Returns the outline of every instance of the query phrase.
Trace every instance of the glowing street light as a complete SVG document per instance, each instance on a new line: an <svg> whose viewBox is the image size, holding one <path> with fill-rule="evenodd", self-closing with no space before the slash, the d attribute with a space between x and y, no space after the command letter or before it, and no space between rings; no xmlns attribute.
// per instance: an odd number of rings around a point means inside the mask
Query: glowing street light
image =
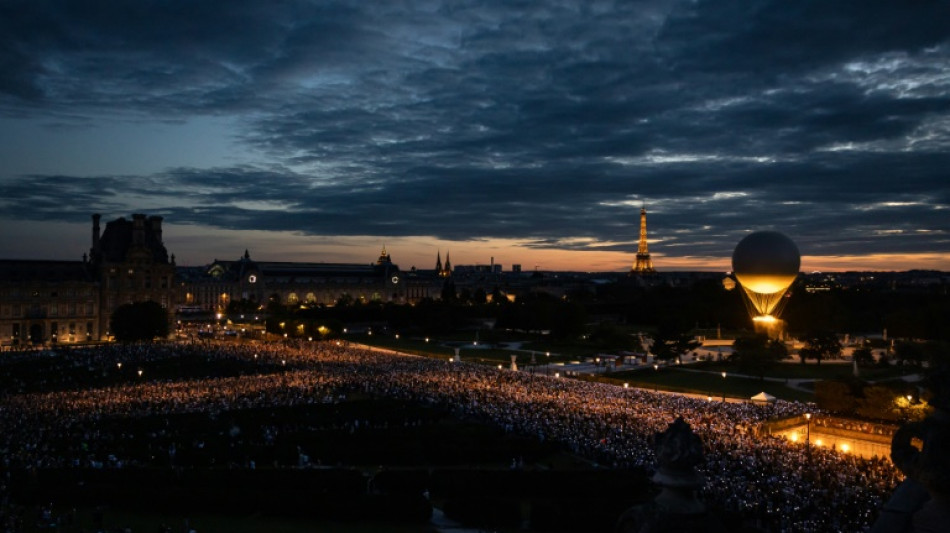
<svg viewBox="0 0 950 533"><path fill-rule="evenodd" d="M727 372L723 371L721 374L722 378L725 380L727 376ZM725 383L724 385L722 399L723 402L725 402Z"/></svg>

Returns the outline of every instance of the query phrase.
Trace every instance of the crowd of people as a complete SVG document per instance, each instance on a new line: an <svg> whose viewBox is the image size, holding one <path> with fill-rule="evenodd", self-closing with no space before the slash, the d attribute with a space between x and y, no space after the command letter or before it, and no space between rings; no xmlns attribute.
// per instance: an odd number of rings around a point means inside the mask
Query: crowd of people
<svg viewBox="0 0 950 533"><path fill-rule="evenodd" d="M212 418L244 409L287 407L343 401L354 393L448 408L461 417L487 422L511 432L558 443L572 452L607 467L655 467L652 437L681 416L704 442L705 462L700 468L707 482L701 497L712 507L743 515L770 532L859 531L867 528L901 477L887 458L864 459L820 448L809 448L754 431L759 423L770 418L799 415L812 408L804 403L778 401L772 404L728 403L507 370L489 366L412 356L331 341L266 344L203 343L199 344L112 345L72 350L54 355L34 353L0 359L1 366L41 364L43 371L0 392L0 446L4 476L0 489L5 509L10 503L7 487L11 470L57 467L125 468L145 465L148 459L129 452L138 436L124 433L119 426L104 421L201 412ZM196 447L171 427L148 436L150 457L160 456L172 464L183 447ZM201 376L150 378L149 366L170 361L188 365L200 360ZM275 441L281 427L243 428L236 437L264 444ZM259 468L262 463L250 456L232 467ZM16 532L14 513L6 513L0 526Z"/></svg>

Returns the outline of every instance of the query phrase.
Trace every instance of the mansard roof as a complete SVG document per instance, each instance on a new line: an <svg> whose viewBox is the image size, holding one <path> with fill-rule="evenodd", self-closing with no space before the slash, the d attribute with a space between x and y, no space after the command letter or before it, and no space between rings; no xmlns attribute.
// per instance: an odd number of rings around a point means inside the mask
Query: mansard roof
<svg viewBox="0 0 950 533"><path fill-rule="evenodd" d="M235 261L226 261L216 260L210 265L204 269L204 276L227 281L237 281L252 273L260 275L267 279L290 278L301 279L312 278L349 277L380 277L399 272L398 266L389 262L378 262L374 264L304 262L257 261L251 260L249 255L246 251L243 257ZM195 272L186 272L179 268L178 273L191 277L196 276Z"/></svg>
<svg viewBox="0 0 950 533"><path fill-rule="evenodd" d="M118 263L123 262L127 259L127 255L134 244L135 220L129 220L121 217L107 223L100 240L101 258L108 262ZM152 260L158 263L168 263L168 253L161 239L161 231L153 229L152 220L160 221L162 217L150 217L146 220L144 215L134 215L142 218L142 230L144 234L143 246L151 255Z"/></svg>
<svg viewBox="0 0 950 533"><path fill-rule="evenodd" d="M80 261L26 260L0 260L0 283L20 284L33 283L95 282L95 276L88 262Z"/></svg>

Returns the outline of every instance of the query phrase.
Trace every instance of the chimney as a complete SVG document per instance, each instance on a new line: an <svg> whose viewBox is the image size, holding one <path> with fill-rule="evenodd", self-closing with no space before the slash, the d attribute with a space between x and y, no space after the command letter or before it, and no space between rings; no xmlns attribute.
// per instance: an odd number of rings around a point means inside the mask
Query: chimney
<svg viewBox="0 0 950 533"><path fill-rule="evenodd" d="M143 214L133 214L133 225L132 242L133 246L138 246L140 247L145 245L145 220L146 216Z"/></svg>
<svg viewBox="0 0 950 533"><path fill-rule="evenodd" d="M92 243L92 248L91 255L93 260L97 259L100 253L100 224L101 214L93 214L92 217L93 224Z"/></svg>
<svg viewBox="0 0 950 533"><path fill-rule="evenodd" d="M162 244L162 229L161 225L163 218L160 216L150 216L149 219L151 230L154 238L158 244Z"/></svg>

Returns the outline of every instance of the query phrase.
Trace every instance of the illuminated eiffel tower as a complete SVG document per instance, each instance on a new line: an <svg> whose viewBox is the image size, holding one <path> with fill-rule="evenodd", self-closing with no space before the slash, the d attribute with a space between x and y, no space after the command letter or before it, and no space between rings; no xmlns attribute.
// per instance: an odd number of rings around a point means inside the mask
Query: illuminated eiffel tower
<svg viewBox="0 0 950 533"><path fill-rule="evenodd" d="M631 274L651 274L656 272L653 266L651 257L648 251L647 238L646 212L645 208L641 208L640 217L640 232L638 250L636 256L636 262L631 270Z"/></svg>

